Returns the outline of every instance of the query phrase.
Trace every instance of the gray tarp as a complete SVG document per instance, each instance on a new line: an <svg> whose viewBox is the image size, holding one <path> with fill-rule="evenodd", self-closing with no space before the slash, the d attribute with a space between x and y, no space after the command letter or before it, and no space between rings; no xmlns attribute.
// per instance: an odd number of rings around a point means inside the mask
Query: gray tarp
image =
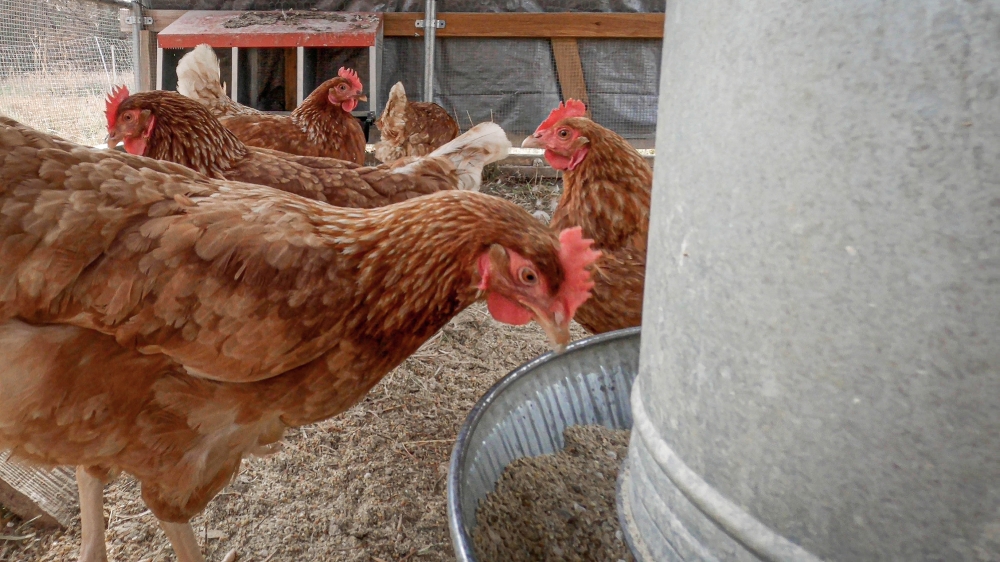
<svg viewBox="0 0 1000 562"><path fill-rule="evenodd" d="M435 100L458 117L463 129L475 122L493 119L512 134L530 133L562 98L550 44L547 40L439 38L436 46ZM660 40L579 40L579 48L593 116L599 122L632 139L652 139L655 127L661 48ZM257 10L292 9L315 9L329 11L376 11L423 12L424 0L369 2L353 0L320 0L304 2L285 2L272 0L146 0L156 9ZM438 12L563 12L567 11L663 13L664 1L636 0L565 1L561 2L438 0ZM423 73L423 38L392 38L385 38L379 101L381 110L392 84L401 79L411 99L422 99ZM279 53L263 51L260 58L264 83L258 108L275 110L284 106L283 59ZM316 77L332 77L341 65L356 68L367 85L368 53L354 50L325 50L316 62Z"/></svg>

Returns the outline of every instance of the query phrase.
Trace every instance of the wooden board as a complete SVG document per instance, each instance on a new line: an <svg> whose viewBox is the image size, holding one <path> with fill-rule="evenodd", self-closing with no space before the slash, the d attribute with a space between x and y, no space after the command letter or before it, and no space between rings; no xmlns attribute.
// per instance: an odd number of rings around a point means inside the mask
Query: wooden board
<svg viewBox="0 0 1000 562"><path fill-rule="evenodd" d="M154 89L154 61L155 46L152 32L146 31L140 32L140 51L139 62L140 66L139 71L141 79L141 91L147 91Z"/></svg>
<svg viewBox="0 0 1000 562"><path fill-rule="evenodd" d="M78 494L74 470L66 467L43 469L9 461L9 452L3 450L0 454L0 504L23 519L28 520L35 519L35 524L52 527L68 527L78 512Z"/></svg>
<svg viewBox="0 0 1000 562"><path fill-rule="evenodd" d="M552 38L551 43L556 64L557 72L563 99L576 99L582 101L587 108L586 117L591 118L589 99L581 61L579 54L577 39L573 38Z"/></svg>
<svg viewBox="0 0 1000 562"><path fill-rule="evenodd" d="M574 37L579 38L662 38L665 19L664 14L646 13L633 14L588 12L580 13L479 13L445 12L437 14L437 19L445 21L445 27L436 30L436 37L530 38ZM415 27L415 22L424 16L420 13L386 13L384 36L423 36L423 30Z"/></svg>
<svg viewBox="0 0 1000 562"><path fill-rule="evenodd" d="M152 25L143 26L144 30L158 33L167 28L167 26L175 22L180 17L189 12L191 10L143 10L142 12L144 17L154 18ZM118 20L121 25L121 33L132 33L132 25L124 20L132 15L132 10L123 7L118 13Z"/></svg>
<svg viewBox="0 0 1000 562"><path fill-rule="evenodd" d="M221 48L353 47L370 47L374 45L382 22L382 14L357 12L345 13L302 11L270 12L238 11L213 11L191 10L178 18L159 33L157 37L159 47L167 49L189 48L204 43Z"/></svg>
<svg viewBox="0 0 1000 562"><path fill-rule="evenodd" d="M530 38L571 37L584 38L639 38L662 39L665 15L661 13L548 13L473 13L446 12L438 14L438 18L446 22L445 28L437 30L437 37L497 37ZM423 30L415 27L415 21L424 17L422 13L409 12L405 13L384 13L384 36L423 37ZM145 10L144 14L153 19L152 25L146 26L147 31L160 32L187 12L186 10ZM122 19L122 32L131 32L132 26L124 24L124 13Z"/></svg>
<svg viewBox="0 0 1000 562"><path fill-rule="evenodd" d="M293 111L297 106L297 54L296 49L284 49L284 67L285 111Z"/></svg>

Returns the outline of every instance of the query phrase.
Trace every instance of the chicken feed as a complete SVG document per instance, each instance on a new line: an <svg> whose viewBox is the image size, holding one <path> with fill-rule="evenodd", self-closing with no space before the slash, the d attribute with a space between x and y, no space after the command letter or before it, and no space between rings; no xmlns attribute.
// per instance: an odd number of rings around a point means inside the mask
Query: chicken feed
<svg viewBox="0 0 1000 562"><path fill-rule="evenodd" d="M479 562L529 562L539 560L563 560L575 562L630 562L634 559L627 545L617 517L616 503L616 483L619 470L626 455L630 431L593 425L568 427L564 432L565 447L553 454L519 458L506 467L494 490L481 501L476 513L477 525L473 531L474 549Z"/></svg>

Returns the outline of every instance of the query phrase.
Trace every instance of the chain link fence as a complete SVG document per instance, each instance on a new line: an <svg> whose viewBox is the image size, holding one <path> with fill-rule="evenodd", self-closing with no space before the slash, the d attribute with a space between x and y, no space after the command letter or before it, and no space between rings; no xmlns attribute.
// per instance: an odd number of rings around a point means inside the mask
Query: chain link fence
<svg viewBox="0 0 1000 562"><path fill-rule="evenodd" d="M106 137L103 99L113 84L133 84L133 62L130 35L120 31L119 6L112 3L89 0L0 0L0 113L36 128L82 144L97 145Z"/></svg>

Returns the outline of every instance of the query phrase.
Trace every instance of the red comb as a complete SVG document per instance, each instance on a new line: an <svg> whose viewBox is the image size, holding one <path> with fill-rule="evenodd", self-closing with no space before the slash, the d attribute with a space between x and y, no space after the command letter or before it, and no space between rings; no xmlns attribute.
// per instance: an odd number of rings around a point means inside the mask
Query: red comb
<svg viewBox="0 0 1000 562"><path fill-rule="evenodd" d="M593 263L601 256L601 252L596 250L590 250L594 240L583 238L581 227L572 227L561 231L559 238L560 240L559 259L564 271L564 280L559 292L567 306L567 313L572 317L579 306L583 304L590 296L590 290L595 286L586 267Z"/></svg>
<svg viewBox="0 0 1000 562"><path fill-rule="evenodd" d="M129 91L125 85L114 86L106 99L106 116L109 132L114 128L116 120L117 111L120 104L130 96Z"/></svg>
<svg viewBox="0 0 1000 562"><path fill-rule="evenodd" d="M357 73L354 70L341 67L338 72L338 76L347 80L351 84L352 88L361 91L363 88L362 83L359 78Z"/></svg>
<svg viewBox="0 0 1000 562"><path fill-rule="evenodd" d="M557 122L563 119L573 117L581 117L586 115L586 107L583 102L573 99L569 99L564 103L560 102L559 106L550 112L549 116L539 125L535 132L544 131L551 127Z"/></svg>

